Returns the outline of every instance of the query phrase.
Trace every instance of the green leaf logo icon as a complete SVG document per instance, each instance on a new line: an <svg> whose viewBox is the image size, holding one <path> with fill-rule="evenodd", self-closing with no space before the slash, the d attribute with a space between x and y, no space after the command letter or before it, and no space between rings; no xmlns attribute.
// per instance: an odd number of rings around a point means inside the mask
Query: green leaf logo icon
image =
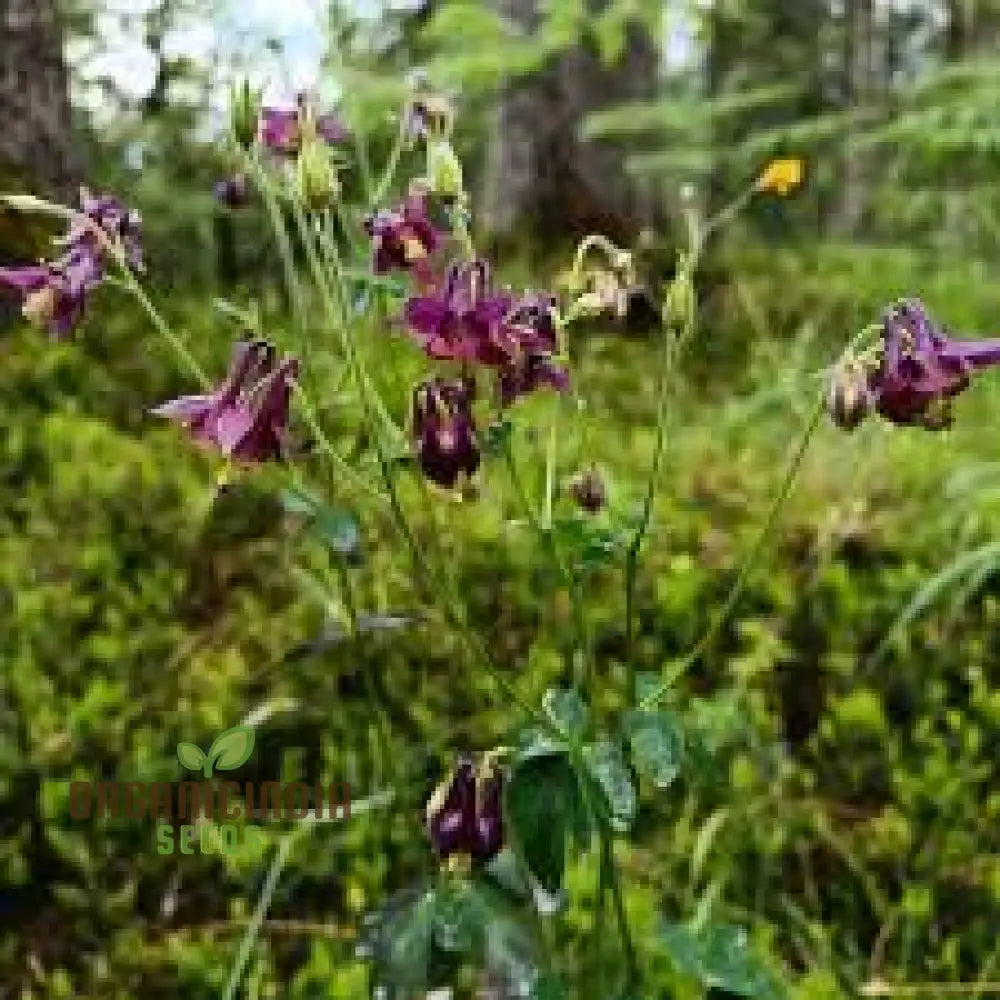
<svg viewBox="0 0 1000 1000"><path fill-rule="evenodd" d="M183 742L178 745L177 756L183 766L191 770L202 770L206 778L212 778L213 768L221 770L233 770L243 765L251 757L256 735L251 727L237 726L224 732L217 737L206 755L200 748L191 743Z"/></svg>

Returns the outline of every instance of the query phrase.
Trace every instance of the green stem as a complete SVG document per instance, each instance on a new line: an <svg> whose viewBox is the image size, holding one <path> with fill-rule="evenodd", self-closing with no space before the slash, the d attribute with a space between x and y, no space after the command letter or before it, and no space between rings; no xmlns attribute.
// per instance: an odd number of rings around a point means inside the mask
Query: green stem
<svg viewBox="0 0 1000 1000"><path fill-rule="evenodd" d="M532 506L522 482L513 449L508 438L504 447L504 455L515 494L530 524L551 557L552 562L569 594L577 642L572 643L568 657L577 687L581 687L589 660L588 649L589 645L586 621L580 593L580 588L571 568L564 559L551 529L544 526ZM578 671L576 662L578 653L582 662Z"/></svg>
<svg viewBox="0 0 1000 1000"><path fill-rule="evenodd" d="M457 630L471 658L483 667L504 696L530 718L545 725L546 729L554 729L544 714L523 702L513 687L497 670L465 619L456 612L461 603L448 585L450 580L434 571L413 534L401 502L381 434L377 433L373 436L380 469L396 524L409 550L414 566L430 597L444 593L447 597L443 603L446 618ZM306 246L306 251L329 321L337 327L345 354L357 385L366 416L371 422L380 405L373 398L372 388L351 336L349 324L341 306L339 313L300 209L296 214Z"/></svg>
<svg viewBox="0 0 1000 1000"><path fill-rule="evenodd" d="M668 689L705 653L727 620L742 593L744 587L778 521L781 509L790 495L810 443L824 413L826 404L825 393L820 393L780 486L757 537L740 566L737 577L724 602L700 640L682 662L679 668L672 670L670 683L663 682L642 700L641 708L651 708Z"/></svg>
<svg viewBox="0 0 1000 1000"><path fill-rule="evenodd" d="M640 971L626 911L621 884L615 865L612 846L612 839L606 830L601 832L601 864L604 869L610 885L612 899L615 910L626 966L626 976L625 993L628 994L640 984Z"/></svg>
<svg viewBox="0 0 1000 1000"><path fill-rule="evenodd" d="M154 306L122 255L116 254L123 276L123 283L128 291L134 296L149 318L157 332L163 337L199 382L203 388L209 388L211 383L204 371L184 344L163 319Z"/></svg>

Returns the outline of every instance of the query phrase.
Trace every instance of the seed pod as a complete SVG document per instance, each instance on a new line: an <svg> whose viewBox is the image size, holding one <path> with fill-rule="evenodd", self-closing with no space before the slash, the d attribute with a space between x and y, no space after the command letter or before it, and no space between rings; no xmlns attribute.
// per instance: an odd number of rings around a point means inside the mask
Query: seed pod
<svg viewBox="0 0 1000 1000"><path fill-rule="evenodd" d="M457 199L463 191L463 173L461 164L448 139L434 139L427 142L427 176L432 192L445 199Z"/></svg>
<svg viewBox="0 0 1000 1000"><path fill-rule="evenodd" d="M309 210L318 210L329 207L338 198L340 191L340 184L330 155L324 144L314 139L304 144L297 162L297 172L298 190L303 203Z"/></svg>
<svg viewBox="0 0 1000 1000"><path fill-rule="evenodd" d="M245 149L251 148L256 139L261 108L261 93L251 88L248 80L243 80L241 84L234 86L231 92L231 126L233 135L237 142Z"/></svg>
<svg viewBox="0 0 1000 1000"><path fill-rule="evenodd" d="M663 318L666 325L674 329L684 329L692 322L696 313L697 303L693 283L687 269L682 267L673 281L667 286L663 309Z"/></svg>
<svg viewBox="0 0 1000 1000"><path fill-rule="evenodd" d="M874 401L868 382L867 374L862 366L855 362L849 362L836 367L830 379L827 403L828 411L834 423L842 429L852 431L873 411Z"/></svg>

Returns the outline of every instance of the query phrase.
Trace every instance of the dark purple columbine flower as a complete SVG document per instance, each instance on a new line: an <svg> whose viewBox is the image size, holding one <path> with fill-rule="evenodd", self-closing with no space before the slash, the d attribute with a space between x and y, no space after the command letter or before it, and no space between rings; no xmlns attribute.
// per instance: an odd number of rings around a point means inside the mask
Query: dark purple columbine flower
<svg viewBox="0 0 1000 1000"><path fill-rule="evenodd" d="M558 364L549 355L528 353L513 364L500 370L498 381L501 406L507 407L513 404L518 397L529 394L540 388L549 388L563 393L569 389L569 376L567 370Z"/></svg>
<svg viewBox="0 0 1000 1000"><path fill-rule="evenodd" d="M443 860L457 854L464 854L479 862L490 861L503 847L502 788L502 774L498 768L478 780L472 760L464 756L452 774L437 790L428 803L426 816L428 836L438 856Z"/></svg>
<svg viewBox="0 0 1000 1000"><path fill-rule="evenodd" d="M224 206L233 209L245 208L249 201L249 189L246 176L240 172L216 182L214 189L216 200Z"/></svg>
<svg viewBox="0 0 1000 1000"><path fill-rule="evenodd" d="M166 403L151 411L156 415L179 421L185 425L196 442L219 450L227 457L240 462L257 463L282 457L287 451L287 428L292 383L298 377L299 361L287 356L278 363L273 345L263 340L237 343L226 379L212 394L186 396Z"/></svg>
<svg viewBox="0 0 1000 1000"><path fill-rule="evenodd" d="M933 325L920 301L902 302L888 312L883 323L882 357L879 367L869 374L868 383L877 413L895 423L905 425L919 424L931 429L939 429L951 424L950 401L968 387L972 371L1000 363L1000 340L967 341L949 338Z"/></svg>
<svg viewBox="0 0 1000 1000"><path fill-rule="evenodd" d="M84 315L87 294L100 280L102 274L98 250L85 246L73 246L55 262L12 268L0 268L0 287L8 288L20 297L23 315L34 324L48 328L54 339L64 339L70 336Z"/></svg>
<svg viewBox="0 0 1000 1000"><path fill-rule="evenodd" d="M506 320L515 303L512 295L507 292L494 293L491 289L489 265L484 261L479 260L451 266L441 288L425 295L412 297L405 303L404 316L414 338L430 357L439 360L467 361L503 368L515 363L521 352L518 336Z"/></svg>
<svg viewBox="0 0 1000 1000"><path fill-rule="evenodd" d="M462 475L469 478L477 471L480 461L480 453L472 409L475 387L472 379L452 380L432 379L419 384L413 394L413 432L419 465L426 476L435 483L447 489L453 489Z"/></svg>
<svg viewBox="0 0 1000 1000"><path fill-rule="evenodd" d="M558 391L567 391L569 384L568 372L551 357L558 348L555 314L555 297L547 293L528 293L519 300L505 319L506 326L512 333L519 352L512 361L500 370L499 385L501 405L510 406L518 396L527 394L539 388L548 387Z"/></svg>
<svg viewBox="0 0 1000 1000"><path fill-rule="evenodd" d="M428 258L439 246L442 236L428 218L425 192L418 190L413 190L403 204L396 209L380 211L366 218L364 224L365 230L373 242L373 271L377 274L384 274L394 270L413 270L426 286L430 276Z"/></svg>

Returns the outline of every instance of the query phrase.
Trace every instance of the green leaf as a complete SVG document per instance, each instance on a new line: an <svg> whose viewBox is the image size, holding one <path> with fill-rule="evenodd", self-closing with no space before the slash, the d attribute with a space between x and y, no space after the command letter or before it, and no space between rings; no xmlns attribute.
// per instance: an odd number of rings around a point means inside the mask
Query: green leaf
<svg viewBox="0 0 1000 1000"><path fill-rule="evenodd" d="M543 709L550 720L568 739L578 741L586 731L589 715L587 708L575 690L550 688L543 697Z"/></svg>
<svg viewBox="0 0 1000 1000"><path fill-rule="evenodd" d="M280 498L283 508L289 513L310 517L315 514L317 503L316 499L303 491L291 489L283 489L280 494Z"/></svg>
<svg viewBox="0 0 1000 1000"><path fill-rule="evenodd" d="M636 811L636 793L620 747L608 741L601 742L584 747L583 754L589 773L601 790L610 814L611 826L618 832L626 832L634 822Z"/></svg>
<svg viewBox="0 0 1000 1000"><path fill-rule="evenodd" d="M390 986L402 989L423 989L427 985L433 940L437 900L434 891L428 891L420 896L414 903L390 918L378 933L379 950L377 954L378 963Z"/></svg>
<svg viewBox="0 0 1000 1000"><path fill-rule="evenodd" d="M562 550L572 553L575 562L585 569L594 570L612 563L621 549L624 538L623 533L585 515L576 515L569 517L556 518L552 528L557 544Z"/></svg>
<svg viewBox="0 0 1000 1000"><path fill-rule="evenodd" d="M205 754L197 745L187 742L180 742L177 748L177 756L181 764L186 768L192 770L201 770L206 760Z"/></svg>
<svg viewBox="0 0 1000 1000"><path fill-rule="evenodd" d="M487 425L481 436L481 445L483 453L488 456L497 456L503 454L513 433L513 423L508 417L504 416Z"/></svg>
<svg viewBox="0 0 1000 1000"><path fill-rule="evenodd" d="M512 846L536 881L547 893L558 894L561 888L571 839L581 839L590 829L576 775L566 754L559 752L534 754L516 764L505 794L505 813L509 817L512 837Z"/></svg>
<svg viewBox="0 0 1000 1000"><path fill-rule="evenodd" d="M216 738L209 751L208 758L218 770L233 770L243 765L251 756L255 740L255 732L251 727L239 726L226 731Z"/></svg>
<svg viewBox="0 0 1000 1000"><path fill-rule="evenodd" d="M637 709L628 712L625 717L624 727L630 743L633 764L639 774L650 779L658 788L664 789L674 781L679 773L684 751L683 729L675 716L659 711Z"/></svg>
<svg viewBox="0 0 1000 1000"><path fill-rule="evenodd" d="M335 552L346 557L355 557L360 553L361 543L360 531L357 523L351 515L344 512L339 512L327 509L322 512L316 519L315 527L317 532Z"/></svg>
<svg viewBox="0 0 1000 1000"><path fill-rule="evenodd" d="M280 497L283 508L289 513L304 517L310 521L312 530L332 549L340 555L349 558L355 558L360 554L361 540L360 530L356 520L349 512L332 509L323 501L305 490L295 489L286 489L281 492Z"/></svg>
<svg viewBox="0 0 1000 1000"><path fill-rule="evenodd" d="M661 929L660 937L676 970L697 980L707 989L720 989L739 996L759 1000L781 1000L786 994L762 960L751 950L746 930L729 925L710 925L697 932L683 924L668 924Z"/></svg>

